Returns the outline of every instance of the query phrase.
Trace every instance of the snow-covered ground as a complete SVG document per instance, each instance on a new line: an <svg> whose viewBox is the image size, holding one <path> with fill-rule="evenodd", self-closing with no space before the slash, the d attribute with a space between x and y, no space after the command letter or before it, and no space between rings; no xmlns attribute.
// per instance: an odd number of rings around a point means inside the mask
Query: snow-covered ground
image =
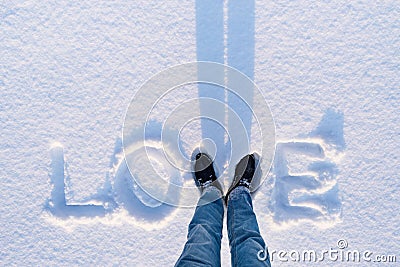
<svg viewBox="0 0 400 267"><path fill-rule="evenodd" d="M309 262L293 263L296 251L315 250L319 257L326 250L334 249L341 253L336 261L326 254L324 262L315 265L347 265L341 259L342 252L357 251L373 260L378 256L396 256L397 264L400 260L400 178L400 119L399 115L400 91L400 4L394 1L256 1L252 4L238 1L49 1L10 1L0 3L0 199L0 265L89 265L172 266L181 253L194 209L164 205L145 194L134 182L124 159L122 131L126 112L133 96L146 81L157 73L175 65L200 60L215 61L233 66L253 79L269 105L275 124L275 157L266 179L253 198L261 232L274 256L273 266L304 266ZM180 87L161 97L150 116L150 137L155 138L166 116L189 99L196 99L205 94L241 110L239 101L231 94L192 84ZM197 118L176 126L181 130L179 143L186 158L204 137L214 138L215 147L226 154L230 150L222 128ZM154 144L152 159L158 170L174 183L192 182L189 173L169 168ZM258 145L268 134L259 132L249 111L238 112L250 135L250 148L260 153ZM225 231L221 253L223 266L230 266L228 239ZM190 111L199 116L207 114L209 106L199 104ZM216 154L220 170L235 164ZM260 99L252 99L247 92L245 96L254 108ZM138 168L139 176L145 177L149 170ZM224 113L217 113L224 122L230 121ZM167 134L174 135L174 129L164 128ZM368 264L361 258L360 267Z"/></svg>

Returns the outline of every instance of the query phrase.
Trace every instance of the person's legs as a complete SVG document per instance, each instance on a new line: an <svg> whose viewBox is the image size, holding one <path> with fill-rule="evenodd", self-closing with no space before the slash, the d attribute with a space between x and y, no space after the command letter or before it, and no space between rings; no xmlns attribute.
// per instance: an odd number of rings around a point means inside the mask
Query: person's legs
<svg viewBox="0 0 400 267"><path fill-rule="evenodd" d="M269 256L268 251L264 251L266 248L265 242L261 236L255 214L253 210L252 201L249 189L244 186L239 186L231 190L228 201L227 220L228 228L227 226L231 253L231 260L232 266L271 266Z"/></svg>
<svg viewBox="0 0 400 267"><path fill-rule="evenodd" d="M224 209L221 191L213 186L209 186L203 191L197 206L192 220L189 225L188 230L187 240L182 253L175 266L221 266L220 255L223 223Z"/></svg>

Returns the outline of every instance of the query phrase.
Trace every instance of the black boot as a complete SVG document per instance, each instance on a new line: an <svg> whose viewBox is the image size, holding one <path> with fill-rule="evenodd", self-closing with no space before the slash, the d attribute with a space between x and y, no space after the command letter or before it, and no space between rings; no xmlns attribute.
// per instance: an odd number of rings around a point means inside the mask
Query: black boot
<svg viewBox="0 0 400 267"><path fill-rule="evenodd" d="M203 153L198 153L195 157L194 170L195 182L201 193L204 189L205 188L212 185L219 189L223 195L222 185L218 182L213 165L213 163L211 159L207 154Z"/></svg>
<svg viewBox="0 0 400 267"><path fill-rule="evenodd" d="M250 189L250 185L252 181L255 171L255 159L254 154L249 154L242 158L238 164L236 166L235 171L235 175L231 185L225 197L225 204L227 204L229 194L237 187L239 186L243 186Z"/></svg>

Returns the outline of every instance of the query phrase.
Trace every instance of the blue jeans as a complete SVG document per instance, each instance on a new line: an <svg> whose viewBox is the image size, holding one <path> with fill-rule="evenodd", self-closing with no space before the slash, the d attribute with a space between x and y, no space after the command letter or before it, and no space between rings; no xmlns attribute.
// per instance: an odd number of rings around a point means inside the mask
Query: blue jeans
<svg viewBox="0 0 400 267"><path fill-rule="evenodd" d="M223 224L224 208L222 198L216 200L204 205L200 205L208 199L215 199L215 194L222 195L215 187L206 188L199 200L199 204L196 208L193 218L189 225L187 240L182 253L175 266L221 266L220 254ZM268 253L265 249L265 243L260 234L256 218L253 209L251 196L249 191L246 187L239 186L230 193L228 202L227 215L228 235L230 246L232 266L271 266Z"/></svg>

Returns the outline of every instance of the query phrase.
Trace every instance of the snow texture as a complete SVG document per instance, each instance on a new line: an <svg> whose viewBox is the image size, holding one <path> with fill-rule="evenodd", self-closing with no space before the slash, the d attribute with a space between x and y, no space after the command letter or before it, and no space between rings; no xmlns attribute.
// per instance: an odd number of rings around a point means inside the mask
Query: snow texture
<svg viewBox="0 0 400 267"><path fill-rule="evenodd" d="M23 1L11 0L0 3L0 197L0 265L34 265L75 266L79 265L172 266L181 253L194 208L182 208L166 205L148 196L135 182L124 158L121 136L125 112L134 94L147 79L166 68L177 64L200 60L229 64L253 79L269 104L276 125L276 148L274 161L266 180L254 196L254 206L261 232L271 251L311 250L322 251L336 246L339 239L346 239L349 249L396 256L400 262L400 179L400 119L399 115L400 91L400 4L396 1L245 1L129 1ZM256 144L262 139L248 108L235 96L207 85L193 85L174 89L153 108L150 127L160 127L166 115L182 102L205 95L229 104L240 116L251 136L251 143ZM204 120L194 120L183 125L180 133L182 154L187 155L200 143L212 139L216 150L229 152L224 129ZM169 169L154 144L151 156L157 170L172 182L178 184L191 179L190 173ZM229 246L225 226L221 254L223 266L230 266ZM218 167L224 170L225 159L217 154ZM274 261L273 266L289 266L295 263ZM198 114L206 114L208 107L199 105ZM251 92L244 92L247 100L254 101ZM347 262L329 262L329 265L342 266ZM221 120L227 119L221 109ZM147 170L140 170L143 178Z"/></svg>

